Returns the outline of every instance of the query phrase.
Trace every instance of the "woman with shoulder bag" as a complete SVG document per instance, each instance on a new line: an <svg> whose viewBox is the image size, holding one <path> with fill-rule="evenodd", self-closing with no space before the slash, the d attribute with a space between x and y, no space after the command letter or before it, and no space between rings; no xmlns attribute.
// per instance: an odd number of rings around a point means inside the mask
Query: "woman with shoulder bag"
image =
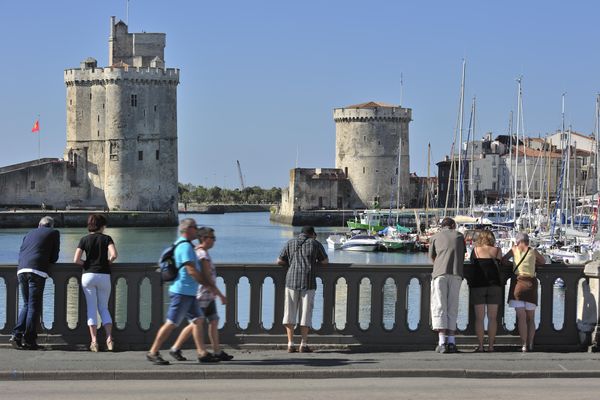
<svg viewBox="0 0 600 400"><path fill-rule="evenodd" d="M536 250L529 247L529 238L527 234L523 233L518 233L516 237L516 243L508 253L503 257L503 261L508 261L512 256L513 262L513 276L509 293L508 302L509 306L515 308L517 319L518 330L521 340L523 352L533 351L534 336L536 328L534 319L538 296L538 282L536 276L536 267L545 263L544 257Z"/></svg>
<svg viewBox="0 0 600 400"><path fill-rule="evenodd" d="M470 301L474 305L475 315L475 329L479 344L475 351L480 352L484 352L484 320L487 308L488 326L488 341L489 339L488 352L494 352L495 337L497 330L497 318L498 306L503 302L503 286L504 282L500 273L499 263L502 258L501 249L495 246L495 238L493 232L486 230L479 232L470 258L472 266L472 272L469 280L470 292Z"/></svg>

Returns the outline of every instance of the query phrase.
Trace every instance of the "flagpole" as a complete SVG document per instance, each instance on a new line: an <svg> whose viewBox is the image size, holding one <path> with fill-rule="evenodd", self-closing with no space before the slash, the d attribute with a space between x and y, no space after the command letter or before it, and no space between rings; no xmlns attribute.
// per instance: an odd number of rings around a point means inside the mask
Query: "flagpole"
<svg viewBox="0 0 600 400"><path fill-rule="evenodd" d="M40 143L41 139L40 138L41 134L41 130L39 128L37 134L38 138L38 164L40 164L41 160L41 153L40 151L41 147ZM38 124L38 128L39 126L39 122L40 116L38 113L38 120L37 118Z"/></svg>

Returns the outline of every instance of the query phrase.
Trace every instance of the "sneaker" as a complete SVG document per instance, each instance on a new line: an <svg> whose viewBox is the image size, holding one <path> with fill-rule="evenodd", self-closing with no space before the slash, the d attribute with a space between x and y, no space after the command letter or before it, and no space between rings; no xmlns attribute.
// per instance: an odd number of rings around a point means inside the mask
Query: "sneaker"
<svg viewBox="0 0 600 400"><path fill-rule="evenodd" d="M222 351L218 354L216 354L212 357L219 359L219 361L229 361L233 359L235 357L233 356L228 354L224 351L220 350Z"/></svg>
<svg viewBox="0 0 600 400"><path fill-rule="evenodd" d="M19 336L12 335L9 339L9 343L11 344L12 348L17 349L21 349L23 348L22 337L17 337Z"/></svg>
<svg viewBox="0 0 600 400"><path fill-rule="evenodd" d="M440 353L440 354L447 353L447 345L445 344L441 344L443 345L437 345L435 349L435 352Z"/></svg>
<svg viewBox="0 0 600 400"><path fill-rule="evenodd" d="M299 352L302 353L312 353L313 351L308 345L304 345L299 347Z"/></svg>
<svg viewBox="0 0 600 400"><path fill-rule="evenodd" d="M454 343L450 343L448 344L447 345L447 353L457 353L458 351L456 345Z"/></svg>
<svg viewBox="0 0 600 400"><path fill-rule="evenodd" d="M287 352L289 353L293 353L297 352L297 350L295 346L288 346L287 348Z"/></svg>
<svg viewBox="0 0 600 400"><path fill-rule="evenodd" d="M159 353L154 354L148 353L146 355L147 360L154 364L155 365L170 365L169 361L164 360Z"/></svg>
<svg viewBox="0 0 600 400"><path fill-rule="evenodd" d="M89 347L89 350L92 352L97 352L99 351L99 347L97 342L92 342Z"/></svg>
<svg viewBox="0 0 600 400"><path fill-rule="evenodd" d="M178 361L187 361L187 358L182 355L181 349L177 349L179 350L170 350L169 353L171 357Z"/></svg>
<svg viewBox="0 0 600 400"><path fill-rule="evenodd" d="M215 356L211 353L209 352L205 352L207 353L203 356L198 357L198 362L203 363L213 363L218 362L221 360L219 358Z"/></svg>
<svg viewBox="0 0 600 400"><path fill-rule="evenodd" d="M111 352L114 351L114 341L111 340L106 342L107 350L107 351Z"/></svg>

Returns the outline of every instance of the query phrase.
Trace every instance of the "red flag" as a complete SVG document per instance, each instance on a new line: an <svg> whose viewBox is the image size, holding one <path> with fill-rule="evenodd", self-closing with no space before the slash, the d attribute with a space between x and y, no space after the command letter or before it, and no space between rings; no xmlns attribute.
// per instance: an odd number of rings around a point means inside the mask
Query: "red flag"
<svg viewBox="0 0 600 400"><path fill-rule="evenodd" d="M31 132L39 132L40 129L39 124L39 120L36 120L31 130Z"/></svg>

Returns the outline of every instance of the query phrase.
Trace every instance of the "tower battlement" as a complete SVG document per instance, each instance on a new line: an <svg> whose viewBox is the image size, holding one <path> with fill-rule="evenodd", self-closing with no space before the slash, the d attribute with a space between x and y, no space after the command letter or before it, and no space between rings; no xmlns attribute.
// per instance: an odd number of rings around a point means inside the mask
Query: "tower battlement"
<svg viewBox="0 0 600 400"><path fill-rule="evenodd" d="M410 122L412 119L412 110L408 108L396 107L386 107L376 106L372 108L336 108L333 112L334 122L351 122L384 121Z"/></svg>
<svg viewBox="0 0 600 400"><path fill-rule="evenodd" d="M64 72L64 81L67 86L93 82L104 83L115 83L115 81L131 81L142 84L157 83L157 84L164 83L179 84L180 70L176 68L140 67L106 67L104 68L80 68L66 69Z"/></svg>

